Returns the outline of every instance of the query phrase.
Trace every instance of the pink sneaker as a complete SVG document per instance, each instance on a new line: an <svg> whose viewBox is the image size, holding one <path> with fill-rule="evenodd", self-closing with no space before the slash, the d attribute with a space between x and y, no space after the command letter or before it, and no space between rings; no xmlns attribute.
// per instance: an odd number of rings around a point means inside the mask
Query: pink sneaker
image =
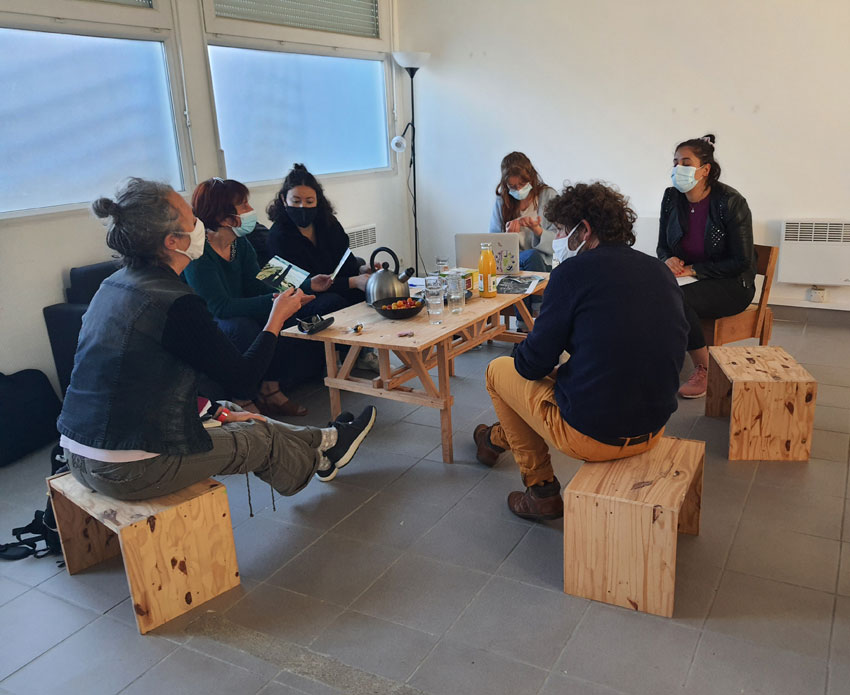
<svg viewBox="0 0 850 695"><path fill-rule="evenodd" d="M705 396L707 387L707 369L702 365L697 365L690 377L679 389L678 394L684 398L699 398Z"/></svg>

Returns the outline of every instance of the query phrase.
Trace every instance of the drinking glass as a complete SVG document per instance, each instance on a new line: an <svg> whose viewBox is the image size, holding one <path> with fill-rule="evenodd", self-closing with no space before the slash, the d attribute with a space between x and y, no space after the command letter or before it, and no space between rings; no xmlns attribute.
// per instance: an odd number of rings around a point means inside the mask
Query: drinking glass
<svg viewBox="0 0 850 695"><path fill-rule="evenodd" d="M436 272L439 276L439 274L445 274L449 269L449 260L447 256L437 256L435 260L436 264Z"/></svg>
<svg viewBox="0 0 850 695"><path fill-rule="evenodd" d="M464 276L460 273L455 272L447 275L446 280L447 304L450 312L454 314L458 314L462 312L464 307L465 301L466 284Z"/></svg>
<svg viewBox="0 0 850 695"><path fill-rule="evenodd" d="M437 276L430 276L425 278L425 284L426 304L429 317L430 324L441 324L443 311L443 295L444 291L442 278Z"/></svg>

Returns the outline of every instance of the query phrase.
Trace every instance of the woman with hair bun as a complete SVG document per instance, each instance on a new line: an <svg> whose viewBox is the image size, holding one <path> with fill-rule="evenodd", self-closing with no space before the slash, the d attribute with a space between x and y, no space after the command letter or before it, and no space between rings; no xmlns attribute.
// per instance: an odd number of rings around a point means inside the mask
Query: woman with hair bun
<svg viewBox="0 0 850 695"><path fill-rule="evenodd" d="M206 430L199 416L198 384L202 374L233 391L256 388L271 361L284 324L307 300L300 288L278 294L269 304L265 324L248 349L240 353L217 326L204 301L179 277L190 262L202 256L206 229L183 198L166 184L131 177L114 199L100 198L91 206L98 217L111 219L106 244L121 255L125 266L103 281L84 315L70 382L57 424L72 476L88 488L117 499L141 500L170 494L214 475L253 473L283 495L293 495L316 475L325 482L334 478L338 469L347 464L374 423L376 410L370 405L355 419L341 418L325 428L293 426L243 411L229 403L215 405L215 418L224 425Z"/></svg>
<svg viewBox="0 0 850 695"><path fill-rule="evenodd" d="M683 141L675 149L671 174L673 186L665 190L661 208L657 255L678 278L693 277L700 281L683 285L685 312L689 323L688 350L695 370L678 391L683 398L698 398L705 395L707 383L708 351L701 324L701 318L718 318L739 313L749 307L755 292L756 259L754 250L751 213L746 200L738 191L719 181L721 169L715 158L715 135Z"/></svg>

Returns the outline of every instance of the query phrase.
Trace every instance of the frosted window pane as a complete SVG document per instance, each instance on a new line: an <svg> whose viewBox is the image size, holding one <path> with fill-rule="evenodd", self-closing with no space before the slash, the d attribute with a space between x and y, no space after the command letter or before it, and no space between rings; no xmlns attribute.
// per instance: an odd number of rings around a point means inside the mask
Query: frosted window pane
<svg viewBox="0 0 850 695"><path fill-rule="evenodd" d="M210 62L221 145L224 151L228 177L247 182L282 178L295 162L303 162L313 173L320 174L388 167L388 144L385 99L384 62L380 61L281 53L226 47L209 46Z"/></svg>
<svg viewBox="0 0 850 695"><path fill-rule="evenodd" d="M136 176L164 181L179 190L183 189L175 128L167 78L164 48L161 42L102 38L5 29L0 29L0 124L0 212L90 201L101 195L112 195L123 178Z"/></svg>

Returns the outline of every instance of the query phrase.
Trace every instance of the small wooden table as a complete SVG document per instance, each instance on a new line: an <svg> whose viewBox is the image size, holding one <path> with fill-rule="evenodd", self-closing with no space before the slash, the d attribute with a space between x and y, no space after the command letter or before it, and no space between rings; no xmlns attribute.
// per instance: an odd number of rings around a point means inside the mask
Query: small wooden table
<svg viewBox="0 0 850 695"><path fill-rule="evenodd" d="M710 351L705 412L706 416L730 416L729 460L807 460L810 456L817 385L813 376L781 347L710 347Z"/></svg>
<svg viewBox="0 0 850 695"><path fill-rule="evenodd" d="M503 309L515 306L530 330L535 323L524 302L525 294L500 294L493 298L471 297L461 314L444 311L441 324L430 324L426 307L414 318L403 320L392 320L383 317L369 305L361 303L333 313L334 324L317 334L306 335L293 326L283 331L280 336L324 342L327 371L325 382L330 392L331 416L336 417L341 411L340 391L350 391L439 409L441 416L441 433L443 462L453 462L451 409L453 401L450 391L449 377L453 374L453 360L461 354L491 339L511 334L502 318ZM377 349L380 375L371 379L356 377L351 374L361 350L367 347ZM350 345L348 353L340 366L337 359L336 344ZM549 273L522 273L544 277L534 293L543 292ZM423 387L417 390L404 384L416 377ZM394 367L390 362L390 353L394 353L403 364ZM428 371L436 366L438 374L436 385ZM357 324L364 325L361 333L355 333L350 329ZM402 337L397 334L413 330L414 336Z"/></svg>

